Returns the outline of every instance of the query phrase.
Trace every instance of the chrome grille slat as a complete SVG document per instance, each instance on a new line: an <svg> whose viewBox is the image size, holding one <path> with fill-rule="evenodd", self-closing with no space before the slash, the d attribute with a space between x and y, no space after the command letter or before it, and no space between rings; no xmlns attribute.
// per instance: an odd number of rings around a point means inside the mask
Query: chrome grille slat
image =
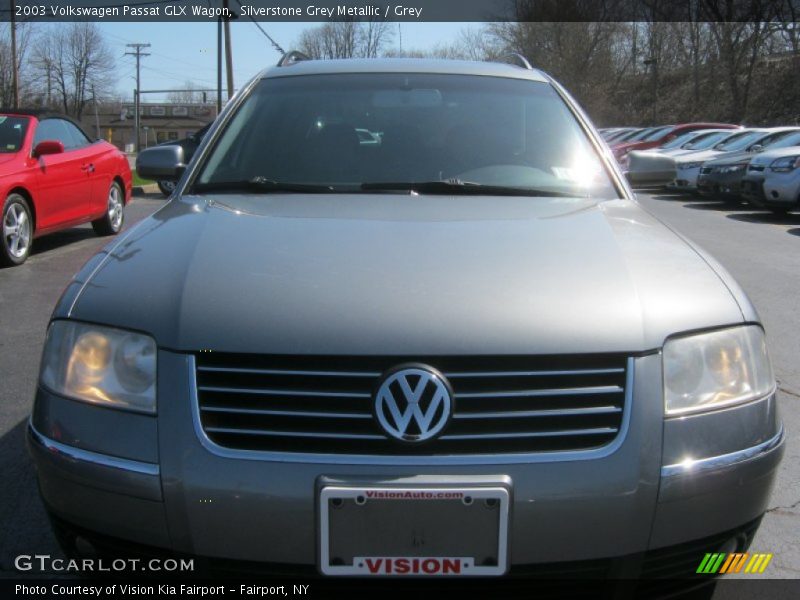
<svg viewBox="0 0 800 600"><path fill-rule="evenodd" d="M283 416L307 418L323 418L346 419L373 419L372 415L368 413L345 413L323 412L295 411L276 410L254 409L207 406L203 406L200 411L207 412L213 412L260 415L271 416Z"/></svg>
<svg viewBox="0 0 800 600"><path fill-rule="evenodd" d="M372 356L263 356L216 353L195 354L198 431L219 449L248 452L259 451L301 456L430 456L451 457L566 452L607 449L619 438L625 421L631 381L630 360L625 355L525 356L378 357ZM453 389L453 415L440 437L424 444L408 444L389 438L374 419L373 395L380 384L383 373L407 363L426 364L444 374Z"/></svg>
<svg viewBox="0 0 800 600"><path fill-rule="evenodd" d="M602 374L620 373L624 373L625 368L616 368L612 369L593 369L575 370L553 371L518 371L496 372L448 372L443 374L449 379L456 378L504 377L526 377L549 376L564 376Z"/></svg>
<svg viewBox="0 0 800 600"><path fill-rule="evenodd" d="M466 412L458 413L453 415L453 419L481 419L486 418L491 419L541 417L552 417L578 415L611 414L622 412L622 408L618 407L609 406L607 407L597 407L555 410L522 411L486 412Z"/></svg>
<svg viewBox="0 0 800 600"><path fill-rule="evenodd" d="M293 390L271 389L235 388L208 386L199 386L198 389L202 391L261 395L268 396L304 396L334 398L370 398L370 393L323 392L319 391L299 391Z"/></svg>
<svg viewBox="0 0 800 600"><path fill-rule="evenodd" d="M196 367L199 372L245 373L271 375L300 376L346 377L359 377L376 378L380 376L381 372L361 372L327 371L294 370L272 369L232 368L230 367Z"/></svg>
<svg viewBox="0 0 800 600"><path fill-rule="evenodd" d="M341 434L330 432L303 432L293 431L289 432L283 431L261 430L250 429L228 428L210 427L205 430L214 433L226 433L240 435L288 437L305 438L347 439L360 440L383 440L383 436L378 435L360 434Z"/></svg>
<svg viewBox="0 0 800 600"><path fill-rule="evenodd" d="M496 434L475 434L453 435L445 435L440 438L444 440L476 440L522 438L547 437L572 436L587 435L602 435L613 434L617 432L618 428L596 428L592 429L572 430L559 430L543 432L527 432Z"/></svg>
<svg viewBox="0 0 800 600"><path fill-rule="evenodd" d="M530 397L559 396L572 395L621 393L625 390L618 386L602 386L604 387L584 388L549 389L539 390L524 390L509 392L492 392L470 393L456 393L456 399L471 398L497 398Z"/></svg>

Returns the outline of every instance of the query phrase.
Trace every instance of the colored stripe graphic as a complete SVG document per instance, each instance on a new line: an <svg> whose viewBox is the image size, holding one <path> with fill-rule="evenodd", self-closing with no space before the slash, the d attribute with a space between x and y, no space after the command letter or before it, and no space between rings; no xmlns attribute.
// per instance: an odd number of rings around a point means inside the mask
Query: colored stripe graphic
<svg viewBox="0 0 800 600"><path fill-rule="evenodd" d="M711 574L717 573L720 566L726 557L726 553L715 553L711 554L707 553L697 570L696 573Z"/></svg>
<svg viewBox="0 0 800 600"><path fill-rule="evenodd" d="M763 573L773 556L770 552L769 554L753 554L750 561L745 569L745 573Z"/></svg>
<svg viewBox="0 0 800 600"><path fill-rule="evenodd" d="M744 573L764 573L773 556L773 553L756 553L752 554L746 553L706 553L696 571L699 574L721 574L740 573L744 566Z"/></svg>

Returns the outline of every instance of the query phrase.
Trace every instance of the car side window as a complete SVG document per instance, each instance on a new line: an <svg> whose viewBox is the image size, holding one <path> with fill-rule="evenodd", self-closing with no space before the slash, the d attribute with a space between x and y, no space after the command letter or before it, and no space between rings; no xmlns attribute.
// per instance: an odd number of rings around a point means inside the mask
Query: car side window
<svg viewBox="0 0 800 600"><path fill-rule="evenodd" d="M62 121L63 126L69 136L72 140L71 148L73 149L82 148L92 143L90 139L77 127L73 124L67 121Z"/></svg>
<svg viewBox="0 0 800 600"><path fill-rule="evenodd" d="M65 149L71 149L74 143L71 137L63 126L64 121L60 119L47 119L39 122L34 137L34 147L39 143L46 140L52 140L59 141L64 145Z"/></svg>

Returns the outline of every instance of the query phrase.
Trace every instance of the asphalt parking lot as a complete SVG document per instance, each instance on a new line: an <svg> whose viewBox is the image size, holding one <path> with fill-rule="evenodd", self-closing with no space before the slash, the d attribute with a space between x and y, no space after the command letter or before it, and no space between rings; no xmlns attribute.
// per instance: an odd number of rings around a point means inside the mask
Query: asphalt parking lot
<svg viewBox="0 0 800 600"><path fill-rule="evenodd" d="M658 217L708 250L734 275L753 300L766 326L772 358L779 383L781 409L787 432L786 453L769 509L752 550L775 553L768 572L771 577L796 578L800 576L800 449L797 437L800 430L800 335L800 213L779 217L745 207L665 194L640 194L641 203ZM37 492L33 468L24 444L25 426L32 404L41 349L50 312L72 274L109 240L96 237L89 226L81 226L37 240L32 256L23 267L0 270L0 445L0 470L3 474L3 492L0 496L0 576L13 574L13 558L20 554L58 554ZM139 196L126 210L126 228L164 204L160 195Z"/></svg>

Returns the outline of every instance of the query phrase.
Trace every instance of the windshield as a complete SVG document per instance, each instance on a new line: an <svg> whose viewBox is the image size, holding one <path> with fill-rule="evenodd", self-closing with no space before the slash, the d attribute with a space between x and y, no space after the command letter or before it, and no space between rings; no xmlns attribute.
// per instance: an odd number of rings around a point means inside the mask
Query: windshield
<svg viewBox="0 0 800 600"><path fill-rule="evenodd" d="M660 139L666 132L672 128L672 126L664 126L655 129L648 135L641 140L644 141L654 141Z"/></svg>
<svg viewBox="0 0 800 600"><path fill-rule="evenodd" d="M784 136L779 138L779 140L771 143L767 144L770 149L785 148L800 145L800 131L796 131L794 132L789 132Z"/></svg>
<svg viewBox="0 0 800 600"><path fill-rule="evenodd" d="M710 148L731 136L730 131L722 131L716 132L705 133L692 140L691 142L682 147L683 149L692 150L701 150Z"/></svg>
<svg viewBox="0 0 800 600"><path fill-rule="evenodd" d="M624 142L632 140L632 139L643 131L640 129L632 129L634 130L627 131L618 136L614 136L613 140L609 140L609 142L613 141L614 144L618 144Z"/></svg>
<svg viewBox="0 0 800 600"><path fill-rule="evenodd" d="M765 132L761 131L752 131L735 138L722 143L715 148L724 151L735 151L742 150L765 136Z"/></svg>
<svg viewBox="0 0 800 600"><path fill-rule="evenodd" d="M285 191L287 186L315 186L330 193L383 189L404 189L423 193L448 189L442 186L417 187L399 184L441 182L453 183L451 192L475 193L475 185L543 190L558 195L618 197L595 152L571 112L549 83L492 77L432 74L338 74L268 78L259 82L218 139L196 181L195 191L206 189L225 190L225 182L255 182L261 190Z"/></svg>
<svg viewBox="0 0 800 600"><path fill-rule="evenodd" d="M695 131L691 131L683 134L662 145L660 149L668 149L679 148L691 140L702 135Z"/></svg>
<svg viewBox="0 0 800 600"><path fill-rule="evenodd" d="M655 131L657 128L650 127L639 131L634 135L625 139L625 143L630 142L641 141L651 133Z"/></svg>
<svg viewBox="0 0 800 600"><path fill-rule="evenodd" d="M22 147L29 120L27 117L23 117L0 115L0 153L17 153Z"/></svg>

